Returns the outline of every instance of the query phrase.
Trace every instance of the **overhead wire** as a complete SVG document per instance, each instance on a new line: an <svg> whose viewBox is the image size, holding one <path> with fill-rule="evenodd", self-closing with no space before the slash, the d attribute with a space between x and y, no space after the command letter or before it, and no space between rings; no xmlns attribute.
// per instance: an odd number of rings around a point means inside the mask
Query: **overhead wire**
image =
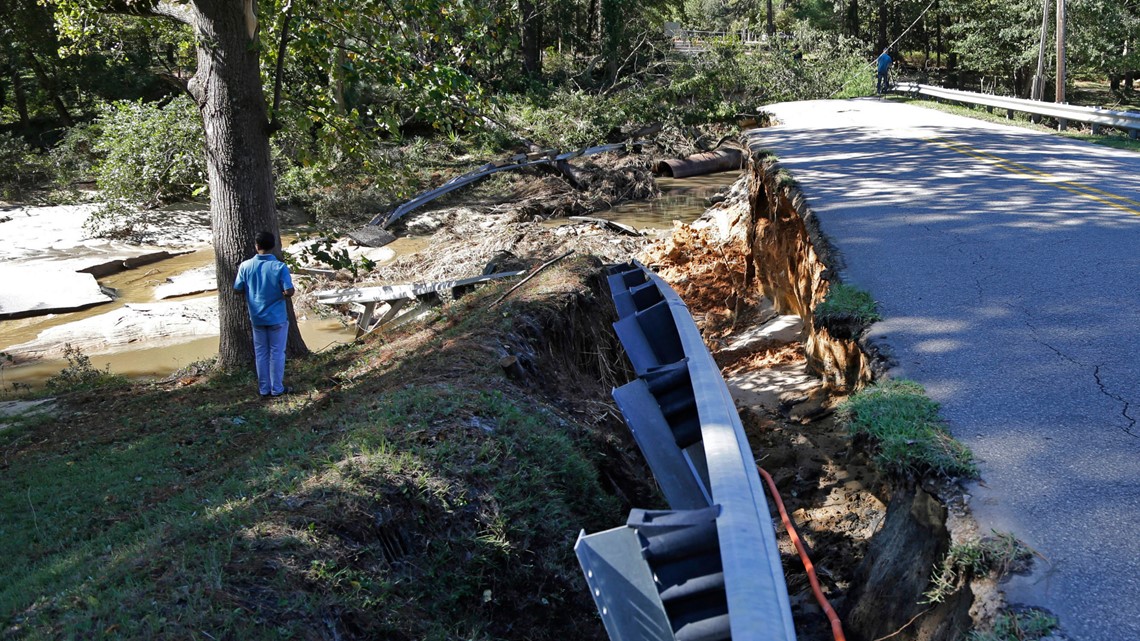
<svg viewBox="0 0 1140 641"><path fill-rule="evenodd" d="M886 49L891 49L910 31L915 27L918 23L930 10L938 0L931 0L926 7L907 28L900 33L898 37L887 46ZM830 99L842 91L855 80L853 78L834 91L827 97ZM873 60L866 66L873 66L876 62Z"/></svg>

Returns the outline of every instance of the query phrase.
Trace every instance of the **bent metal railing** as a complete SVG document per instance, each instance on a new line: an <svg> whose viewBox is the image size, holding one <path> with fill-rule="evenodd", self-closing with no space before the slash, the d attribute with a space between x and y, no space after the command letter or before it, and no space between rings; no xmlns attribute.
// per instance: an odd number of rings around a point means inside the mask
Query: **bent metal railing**
<svg viewBox="0 0 1140 641"><path fill-rule="evenodd" d="M1094 133L1099 133L1100 127L1107 126L1119 128L1128 132L1130 138L1135 139L1140 135L1140 112L1118 111L1094 107L1088 107L1059 103L1054 103L948 89L911 82L895 84L894 91L914 96L923 96L937 99L1006 110L1011 117L1013 112L1019 112L1058 119L1059 130L1064 130L1069 122L1082 122L1092 125Z"/></svg>
<svg viewBox="0 0 1140 641"><path fill-rule="evenodd" d="M625 526L592 535L581 534L575 548L611 641L714 639L795 640L794 627L772 521L751 450L730 393L684 302L662 279L637 262L611 266L608 280L620 320L613 325L639 378L612 393L672 510L662 511L633 510Z"/></svg>

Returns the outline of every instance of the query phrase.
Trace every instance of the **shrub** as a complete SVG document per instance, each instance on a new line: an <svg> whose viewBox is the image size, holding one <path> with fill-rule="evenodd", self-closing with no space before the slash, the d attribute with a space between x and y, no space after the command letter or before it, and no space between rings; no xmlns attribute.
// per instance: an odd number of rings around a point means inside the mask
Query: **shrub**
<svg viewBox="0 0 1140 641"><path fill-rule="evenodd" d="M0 197L7 199L21 198L28 190L46 178L46 165L40 155L21 138L7 133L0 133Z"/></svg>
<svg viewBox="0 0 1140 641"><path fill-rule="evenodd" d="M96 122L99 132L93 149L100 158L95 170L98 187L107 205L94 213L85 226L90 234L107 237L133 237L152 221L147 211L161 204L200 195L206 192L206 172L201 125L196 106L187 97L178 97L165 106L150 103L123 101L109 104L103 108Z"/></svg>
<svg viewBox="0 0 1140 641"><path fill-rule="evenodd" d="M46 383L47 389L54 393L82 391L104 387L121 385L126 383L126 379L121 376L111 374L109 368L103 369L96 368L91 364L90 357L83 353L81 349L68 343L64 347L64 355L69 365L56 375L48 379Z"/></svg>
<svg viewBox="0 0 1140 641"><path fill-rule="evenodd" d="M187 97L181 96L162 107L152 103L122 101L105 106L97 120L101 131L94 148L103 157L96 170L99 187L108 198L140 204L149 207L202 194L206 189L206 171L201 124L197 106Z"/></svg>
<svg viewBox="0 0 1140 641"><path fill-rule="evenodd" d="M54 175L56 186L65 188L76 182L90 181L95 179L100 156L96 151L100 135L100 127L93 124L79 124L67 131L60 143L49 152L49 159Z"/></svg>

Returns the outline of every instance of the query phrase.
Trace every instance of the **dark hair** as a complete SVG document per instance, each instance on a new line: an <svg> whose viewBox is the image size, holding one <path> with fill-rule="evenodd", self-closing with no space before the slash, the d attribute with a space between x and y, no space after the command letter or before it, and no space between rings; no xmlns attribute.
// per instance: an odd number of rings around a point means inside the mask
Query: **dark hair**
<svg viewBox="0 0 1140 641"><path fill-rule="evenodd" d="M271 232L263 231L256 236L255 243L256 249L265 251L272 250L276 244L276 238Z"/></svg>

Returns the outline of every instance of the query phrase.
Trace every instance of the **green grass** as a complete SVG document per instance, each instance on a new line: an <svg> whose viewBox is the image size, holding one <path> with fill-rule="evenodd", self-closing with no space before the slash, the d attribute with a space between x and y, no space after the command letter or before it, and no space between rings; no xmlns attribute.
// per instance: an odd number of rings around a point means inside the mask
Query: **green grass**
<svg viewBox="0 0 1140 641"><path fill-rule="evenodd" d="M997 616L991 629L987 631L971 631L967 641L1033 641L1050 636L1057 628L1059 623L1057 618L1043 611L1030 609L1022 611L1010 612L1003 612Z"/></svg>
<svg viewBox="0 0 1140 641"><path fill-rule="evenodd" d="M849 285L834 282L829 285L825 300L818 304L813 313L815 326L828 328L833 335L839 338L851 338L859 336L868 326L881 319L877 304L868 292Z"/></svg>
<svg viewBox="0 0 1140 641"><path fill-rule="evenodd" d="M468 306L460 316L484 333L457 332L453 320L409 328L406 335L339 348L288 365L291 382L302 392L283 401L262 402L249 373L217 374L186 387L158 384L79 390L62 400L71 413L64 420L28 419L0 432L0 558L0 623L6 638L261 639L321 637L451 639L592 637L602 632L573 553L577 532L604 529L624 521L623 505L599 481L606 451L593 427L508 383L484 345L499 345L495 319L472 319L498 289L488 288L454 304ZM511 311L527 324L527 304L518 303Z"/></svg>
<svg viewBox="0 0 1140 641"><path fill-rule="evenodd" d="M854 435L867 435L873 442L875 462L885 471L899 477L935 475L975 477L977 472L968 449L949 435L939 415L939 405L927 397L923 388L915 382L901 379L881 381L854 394L839 406L838 415Z"/></svg>
<svg viewBox="0 0 1140 641"><path fill-rule="evenodd" d="M886 99L981 120L1020 127L1037 131L1047 132L1069 138L1125 150L1140 152L1140 140L1132 140L1122 131L1106 128L1101 134L1092 134L1090 130L1074 129L1080 123L1072 123L1070 129L1059 133L1056 128L1032 122L1028 114L1016 112L1013 119L1006 118L1003 113L990 113L983 107L976 107L954 104L940 103L935 101L918 99L910 99L904 96L892 95Z"/></svg>

